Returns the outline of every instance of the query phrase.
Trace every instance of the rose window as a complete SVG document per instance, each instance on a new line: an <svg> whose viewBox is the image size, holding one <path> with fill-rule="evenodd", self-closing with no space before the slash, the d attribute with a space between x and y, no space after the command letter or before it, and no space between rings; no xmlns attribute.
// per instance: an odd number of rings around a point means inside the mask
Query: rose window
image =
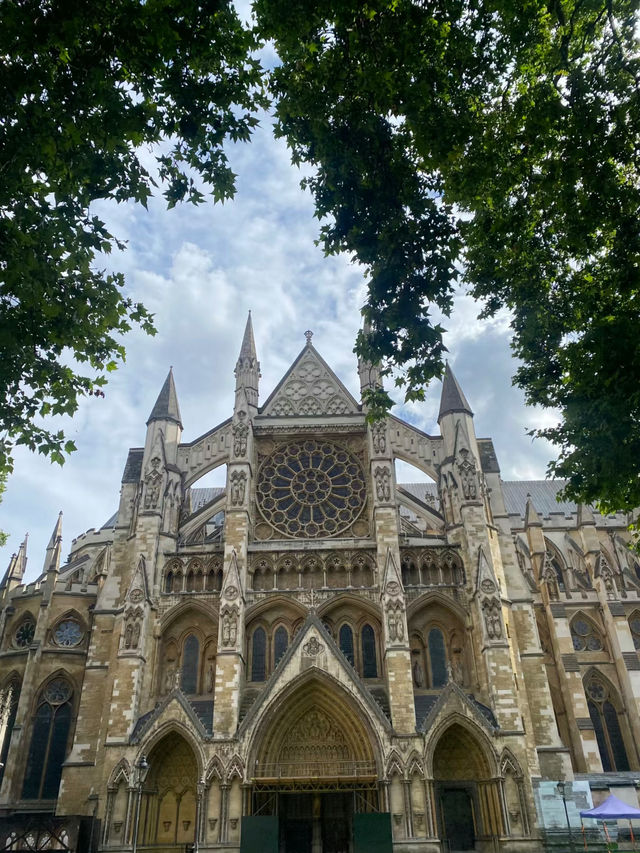
<svg viewBox="0 0 640 853"><path fill-rule="evenodd" d="M342 447L326 442L308 440L289 445L276 451L263 462L258 475L257 500L262 516L282 535L296 537L334 537L344 531L358 518L365 504L366 490L363 470L356 457Z"/></svg>
<svg viewBox="0 0 640 853"><path fill-rule="evenodd" d="M55 629L53 635L55 643L61 646L69 647L78 645L83 640L83 631L79 623L75 620L71 619L67 619L59 623Z"/></svg>
<svg viewBox="0 0 640 853"><path fill-rule="evenodd" d="M22 623L18 628L15 634L15 641L16 645L22 648L29 646L33 639L35 632L35 623L29 620Z"/></svg>

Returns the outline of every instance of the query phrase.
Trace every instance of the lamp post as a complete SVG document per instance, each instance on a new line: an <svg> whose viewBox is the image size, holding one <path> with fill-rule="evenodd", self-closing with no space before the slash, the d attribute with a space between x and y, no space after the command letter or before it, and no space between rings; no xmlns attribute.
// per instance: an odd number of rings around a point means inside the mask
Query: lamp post
<svg viewBox="0 0 640 853"><path fill-rule="evenodd" d="M137 853L138 835L142 794L143 786L147 776L150 766L144 753L140 758L136 765L137 771L137 794L134 827L132 853Z"/></svg>
<svg viewBox="0 0 640 853"><path fill-rule="evenodd" d="M571 853L575 853L574 841L569 818L567 805L565 791L566 783L564 780L560 780L557 785L556 791L561 795L563 802L566 820L569 836L569 844Z"/></svg>

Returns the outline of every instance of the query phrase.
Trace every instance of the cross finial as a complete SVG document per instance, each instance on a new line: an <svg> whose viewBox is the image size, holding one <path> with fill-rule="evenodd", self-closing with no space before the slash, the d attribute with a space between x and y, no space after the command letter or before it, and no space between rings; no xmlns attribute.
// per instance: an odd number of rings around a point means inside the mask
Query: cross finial
<svg viewBox="0 0 640 853"><path fill-rule="evenodd" d="M314 333L310 330L308 330L304 332L307 344L307 345L311 345L312 338Z"/></svg>

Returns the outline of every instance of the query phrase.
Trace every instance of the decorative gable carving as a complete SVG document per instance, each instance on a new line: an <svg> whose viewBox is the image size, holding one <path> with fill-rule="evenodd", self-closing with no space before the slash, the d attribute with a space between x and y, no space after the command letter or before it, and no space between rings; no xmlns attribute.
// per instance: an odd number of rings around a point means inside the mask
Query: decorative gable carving
<svg viewBox="0 0 640 853"><path fill-rule="evenodd" d="M337 377L310 344L303 351L266 403L262 414L270 416L313 416L326 415L333 416L354 413L359 411L357 403Z"/></svg>

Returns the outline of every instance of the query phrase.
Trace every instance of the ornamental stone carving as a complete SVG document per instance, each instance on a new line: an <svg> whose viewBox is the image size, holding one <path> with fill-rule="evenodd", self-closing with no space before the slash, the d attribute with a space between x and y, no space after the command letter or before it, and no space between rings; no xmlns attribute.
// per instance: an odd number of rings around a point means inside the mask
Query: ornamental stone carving
<svg viewBox="0 0 640 853"><path fill-rule="evenodd" d="M503 635L501 614L500 611L500 605L497 599L485 599L482 605L483 612L487 637L491 640L497 640L501 639Z"/></svg>
<svg viewBox="0 0 640 853"><path fill-rule="evenodd" d="M313 658L323 652L325 648L323 644L318 641L317 637L312 636L307 643L303 646L303 650L305 654Z"/></svg>
<svg viewBox="0 0 640 853"><path fill-rule="evenodd" d="M222 614L222 646L226 648L232 648L236 646L237 638L237 628L238 610L235 606L230 608L226 608Z"/></svg>
<svg viewBox="0 0 640 853"><path fill-rule="evenodd" d="M478 498L478 482L476 466L467 448L460 448L457 466L459 473L463 495L466 500L474 500Z"/></svg>
<svg viewBox="0 0 640 853"><path fill-rule="evenodd" d="M145 485L144 506L145 510L152 510L157 508L159 502L162 479L162 475L158 469L161 463L161 459L155 455L150 462L150 469L145 478Z"/></svg>
<svg viewBox="0 0 640 853"><path fill-rule="evenodd" d="M240 410L237 415L238 419L232 426L233 446L233 452L235 457L241 457L246 455L247 449L247 439L249 430L249 426L246 420L246 412Z"/></svg>
<svg viewBox="0 0 640 853"><path fill-rule="evenodd" d="M377 466L374 470L374 475L377 500L386 502L390 500L391 496L391 474L389 468L386 466Z"/></svg>
<svg viewBox="0 0 640 853"><path fill-rule="evenodd" d="M372 425L371 429L373 449L375 453L381 455L386 453L387 442L386 435L386 427L385 423L381 421L377 421Z"/></svg>
<svg viewBox="0 0 640 853"><path fill-rule="evenodd" d="M243 506L245 498L247 474L243 471L233 471L230 476L230 493L232 506Z"/></svg>
<svg viewBox="0 0 640 853"><path fill-rule="evenodd" d="M389 604L387 608L387 625L389 640L392 642L402 642L405 636L404 613L403 605L400 601L396 601Z"/></svg>
<svg viewBox="0 0 640 853"><path fill-rule="evenodd" d="M325 367L315 353L311 351L304 355L266 410L267 415L284 417L297 415L308 416L346 414L355 410L354 405L332 373Z"/></svg>

